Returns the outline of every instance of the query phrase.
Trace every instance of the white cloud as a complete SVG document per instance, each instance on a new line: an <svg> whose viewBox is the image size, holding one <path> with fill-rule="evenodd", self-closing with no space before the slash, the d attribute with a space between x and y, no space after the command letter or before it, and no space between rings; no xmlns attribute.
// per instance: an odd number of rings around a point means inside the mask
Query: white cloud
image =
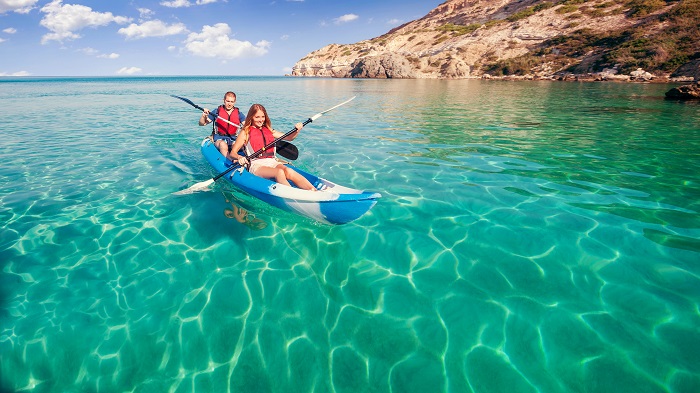
<svg viewBox="0 0 700 393"><path fill-rule="evenodd" d="M92 56L99 58L114 59L118 58L120 55L116 53L106 54L100 54L100 52L96 49L90 47L87 47L79 49L76 51L84 53L85 55Z"/></svg>
<svg viewBox="0 0 700 393"><path fill-rule="evenodd" d="M171 1L164 1L159 4L166 7L175 8L189 7L193 4L189 2L191 1L185 0L175 0Z"/></svg>
<svg viewBox="0 0 700 393"><path fill-rule="evenodd" d="M204 25L200 33L190 33L188 37L184 42L186 51L196 56L226 59L257 57L265 55L268 52L269 42L264 40L260 41L254 45L247 41L239 41L229 37L231 30L227 23L219 23L213 26Z"/></svg>
<svg viewBox="0 0 700 393"><path fill-rule="evenodd" d="M154 15L156 13L155 12L147 8L138 8L138 9L140 16L141 19L148 19Z"/></svg>
<svg viewBox="0 0 700 393"><path fill-rule="evenodd" d="M0 43L7 41L6 39L0 38Z"/></svg>
<svg viewBox="0 0 700 393"><path fill-rule="evenodd" d="M283 35L279 38L284 41L284 40L288 40L290 37L290 36L286 34L284 35Z"/></svg>
<svg viewBox="0 0 700 393"><path fill-rule="evenodd" d="M219 0L197 0L193 3L188 0L173 0L169 1L160 1L160 5L171 8L178 8L189 7L195 5L204 5L212 3L215 3Z"/></svg>
<svg viewBox="0 0 700 393"><path fill-rule="evenodd" d="M38 0L0 0L0 14L11 11L18 13L26 14L31 11Z"/></svg>
<svg viewBox="0 0 700 393"><path fill-rule="evenodd" d="M8 34L14 34L18 31L14 28L7 28L2 31Z"/></svg>
<svg viewBox="0 0 700 393"><path fill-rule="evenodd" d="M141 73L142 69L138 67L123 67L116 72L116 73L120 75L131 75L137 73Z"/></svg>
<svg viewBox="0 0 700 393"><path fill-rule="evenodd" d="M137 39L151 37L158 37L188 33L186 26L182 23L177 23L170 26L159 20L150 20L152 21L147 21L139 25L132 23L128 27L119 29L117 33L124 35L130 39Z"/></svg>
<svg viewBox="0 0 700 393"><path fill-rule="evenodd" d="M12 76L19 77L28 76L32 75L28 72L26 71L21 71L17 72L11 73L0 72L0 76Z"/></svg>
<svg viewBox="0 0 700 393"><path fill-rule="evenodd" d="M391 19L387 21L388 26L389 25L394 26L398 25L402 23L402 21L398 19Z"/></svg>
<svg viewBox="0 0 700 393"><path fill-rule="evenodd" d="M105 26L111 23L123 24L129 22L130 18L119 16L115 16L110 12L101 13L93 11L90 7L77 4L62 4L62 0L54 0L41 8L41 12L46 13L40 24L53 32L42 36L42 45L53 40L61 42L65 40L73 40L81 37L75 31L80 30L86 27L94 27Z"/></svg>
<svg viewBox="0 0 700 393"><path fill-rule="evenodd" d="M85 53L83 54L94 56L98 54L99 52L99 51L93 48L89 47L85 47L78 50L80 52Z"/></svg>
<svg viewBox="0 0 700 393"><path fill-rule="evenodd" d="M353 21L359 18L359 16L355 14L346 14L337 18L333 19L333 22L337 25Z"/></svg>

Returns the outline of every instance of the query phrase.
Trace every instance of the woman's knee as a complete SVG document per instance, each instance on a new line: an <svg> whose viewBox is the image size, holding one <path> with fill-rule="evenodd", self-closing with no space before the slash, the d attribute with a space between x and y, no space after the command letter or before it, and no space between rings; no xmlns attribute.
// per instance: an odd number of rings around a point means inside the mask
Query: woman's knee
<svg viewBox="0 0 700 393"><path fill-rule="evenodd" d="M275 176L278 181L284 179L286 180L287 178L287 174L285 170L281 168L277 167L279 168L275 168Z"/></svg>
<svg viewBox="0 0 700 393"><path fill-rule="evenodd" d="M284 172L285 176L289 179L294 177L296 174L297 173L290 168L285 166L282 166L280 169Z"/></svg>

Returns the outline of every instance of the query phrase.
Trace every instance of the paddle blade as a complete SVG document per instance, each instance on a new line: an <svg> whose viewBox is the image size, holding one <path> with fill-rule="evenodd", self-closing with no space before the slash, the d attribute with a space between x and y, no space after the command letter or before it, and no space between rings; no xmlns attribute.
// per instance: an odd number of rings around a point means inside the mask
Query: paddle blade
<svg viewBox="0 0 700 393"><path fill-rule="evenodd" d="M285 141L278 141L276 144L276 152L281 156L290 160L295 160L298 158L299 154L298 148L295 145Z"/></svg>
<svg viewBox="0 0 700 393"><path fill-rule="evenodd" d="M173 193L173 195L186 195L202 191L206 191L209 189L210 185L214 183L214 179L209 179L209 180L197 183L190 187L186 189L179 191Z"/></svg>
<svg viewBox="0 0 700 393"><path fill-rule="evenodd" d="M203 108L199 106L190 100L184 97L182 97L175 95L170 95L170 96L181 100L185 102L198 109L203 111Z"/></svg>

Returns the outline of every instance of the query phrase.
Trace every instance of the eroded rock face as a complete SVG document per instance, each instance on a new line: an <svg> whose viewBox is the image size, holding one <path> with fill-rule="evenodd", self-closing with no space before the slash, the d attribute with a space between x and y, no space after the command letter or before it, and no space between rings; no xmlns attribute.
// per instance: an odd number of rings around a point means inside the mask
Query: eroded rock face
<svg viewBox="0 0 700 393"><path fill-rule="evenodd" d="M470 76L471 67L463 60L458 58L449 58L443 65L441 69L441 73L447 78L466 78Z"/></svg>
<svg viewBox="0 0 700 393"><path fill-rule="evenodd" d="M697 83L685 85L672 89L665 93L666 98L671 99L687 100L696 99L700 99L700 82Z"/></svg>
<svg viewBox="0 0 700 393"><path fill-rule="evenodd" d="M385 53L377 56L370 56L359 59L353 63L352 68L347 76L354 78L370 78L389 79L416 78L417 75L410 63L406 58L398 54L389 53Z"/></svg>

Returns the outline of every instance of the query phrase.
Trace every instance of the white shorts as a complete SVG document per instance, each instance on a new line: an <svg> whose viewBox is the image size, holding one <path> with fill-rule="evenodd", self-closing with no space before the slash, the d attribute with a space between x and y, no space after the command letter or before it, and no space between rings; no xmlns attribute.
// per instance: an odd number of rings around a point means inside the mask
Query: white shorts
<svg viewBox="0 0 700 393"><path fill-rule="evenodd" d="M281 164L274 156L269 158L255 159L252 161L249 169L250 173L255 174L259 168L265 167L269 167L273 168L280 164Z"/></svg>

